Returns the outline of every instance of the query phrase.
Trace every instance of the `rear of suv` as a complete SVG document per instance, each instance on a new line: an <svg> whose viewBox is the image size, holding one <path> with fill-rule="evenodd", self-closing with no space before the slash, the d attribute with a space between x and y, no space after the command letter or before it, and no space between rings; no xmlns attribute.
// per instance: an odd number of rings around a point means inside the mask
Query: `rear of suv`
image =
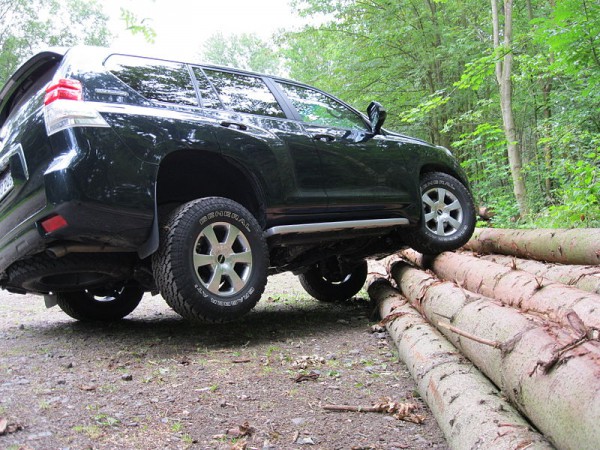
<svg viewBox="0 0 600 450"><path fill-rule="evenodd" d="M268 275L289 270L298 275L305 290L320 301L346 300L360 290L367 275L366 257L382 257L407 246L431 254L463 246L473 232L475 220L473 203L465 175L448 150L382 128L386 113L382 106L373 101L364 115L323 91L290 80L226 68L117 53L105 48L76 47L40 52L21 66L0 92L0 286L10 292L43 294L48 307L58 304L68 315L80 320L115 320L128 315L137 305L145 292L161 293L169 305L186 319L218 321L232 320L251 310L260 298Z"/></svg>

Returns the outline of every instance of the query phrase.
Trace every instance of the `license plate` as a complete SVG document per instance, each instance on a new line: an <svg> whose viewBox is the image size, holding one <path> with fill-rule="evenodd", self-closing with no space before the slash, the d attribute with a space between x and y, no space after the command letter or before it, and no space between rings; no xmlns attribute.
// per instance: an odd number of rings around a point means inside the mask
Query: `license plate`
<svg viewBox="0 0 600 450"><path fill-rule="evenodd" d="M12 189L14 187L14 183L13 179L9 170L6 170L0 177L0 200L4 198Z"/></svg>

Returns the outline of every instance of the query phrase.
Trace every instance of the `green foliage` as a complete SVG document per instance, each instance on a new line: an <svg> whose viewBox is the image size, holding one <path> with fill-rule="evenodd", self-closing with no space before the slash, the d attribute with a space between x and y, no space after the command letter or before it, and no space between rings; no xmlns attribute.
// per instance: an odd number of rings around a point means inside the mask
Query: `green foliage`
<svg viewBox="0 0 600 450"><path fill-rule="evenodd" d="M7 79L16 69L19 63L41 47L82 44L95 45L107 45L111 37L106 26L108 18L103 12L101 4L95 0L66 0L62 1L54 0L0 0L0 68L0 84L3 85Z"/></svg>
<svg viewBox="0 0 600 450"><path fill-rule="evenodd" d="M156 33L154 29L148 24L148 18L141 19L135 14L131 11L124 8L120 8L121 18L125 25L125 29L129 31L134 35L142 35L145 40L150 43L154 43L156 39Z"/></svg>
<svg viewBox="0 0 600 450"><path fill-rule="evenodd" d="M335 93L361 109L372 99L380 100L389 111L386 125L451 148L466 170L473 186L477 203L492 208L496 214L493 220L496 226L600 226L599 196L600 86L600 2L589 0L560 0L554 8L548 0L531 0L514 8L514 47L493 49L490 5L474 0L456 2L429 0L296 0L293 4L300 14L314 19L317 24L279 37L291 76ZM524 222L519 218L507 159L495 65L509 50L514 55L512 107L515 115L518 148L522 155L531 216Z"/></svg>
<svg viewBox="0 0 600 450"><path fill-rule="evenodd" d="M264 41L255 34L249 34L245 33L226 36L219 32L209 37L205 43L202 50L201 55L204 60L209 63L276 75L281 73L282 69L274 49L273 49Z"/></svg>

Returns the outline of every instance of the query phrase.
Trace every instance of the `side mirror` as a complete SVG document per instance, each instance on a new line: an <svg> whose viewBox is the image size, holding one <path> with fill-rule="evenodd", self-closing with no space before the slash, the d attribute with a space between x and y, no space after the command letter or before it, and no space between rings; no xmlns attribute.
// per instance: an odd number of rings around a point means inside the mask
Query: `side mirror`
<svg viewBox="0 0 600 450"><path fill-rule="evenodd" d="M373 101L369 105L367 109L367 114L369 118L373 134L380 134L381 130L386 118L387 113L380 103Z"/></svg>

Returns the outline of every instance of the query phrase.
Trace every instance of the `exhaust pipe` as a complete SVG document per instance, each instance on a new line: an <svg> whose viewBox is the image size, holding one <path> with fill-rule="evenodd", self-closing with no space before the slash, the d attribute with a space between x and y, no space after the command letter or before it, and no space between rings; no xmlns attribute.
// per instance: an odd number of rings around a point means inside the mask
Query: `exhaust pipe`
<svg viewBox="0 0 600 450"><path fill-rule="evenodd" d="M59 245L50 247L46 250L46 254L53 258L60 258L70 253L106 253L131 252L118 247L113 247L105 245L96 245L74 244L67 244L65 245Z"/></svg>

